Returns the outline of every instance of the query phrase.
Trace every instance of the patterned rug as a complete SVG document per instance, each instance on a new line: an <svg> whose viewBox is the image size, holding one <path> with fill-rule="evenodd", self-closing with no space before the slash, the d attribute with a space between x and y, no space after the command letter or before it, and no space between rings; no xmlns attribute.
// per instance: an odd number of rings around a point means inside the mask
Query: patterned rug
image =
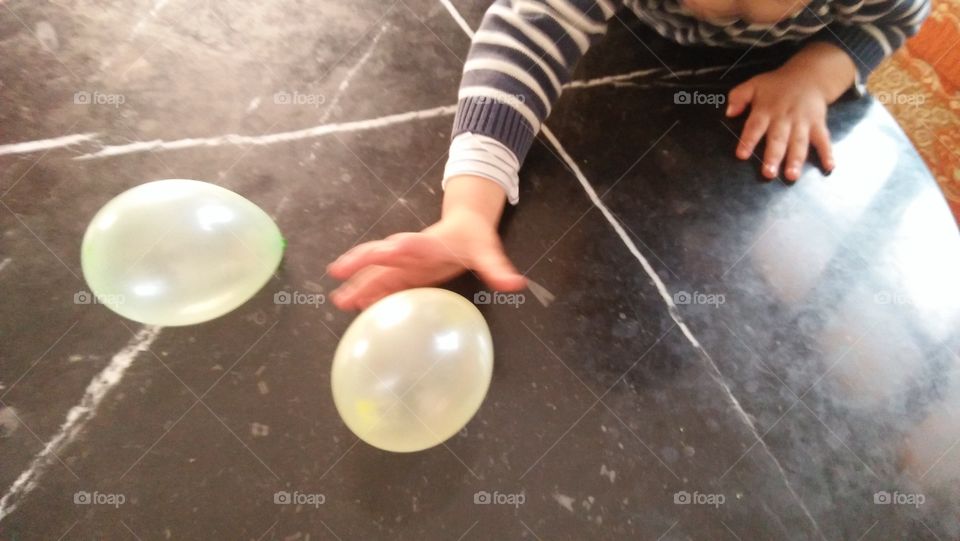
<svg viewBox="0 0 960 541"><path fill-rule="evenodd" d="M894 116L907 134L936 178L956 219L960 224L960 0L934 0L932 12L918 34L907 42L906 46L884 62L868 81L869 90Z"/></svg>

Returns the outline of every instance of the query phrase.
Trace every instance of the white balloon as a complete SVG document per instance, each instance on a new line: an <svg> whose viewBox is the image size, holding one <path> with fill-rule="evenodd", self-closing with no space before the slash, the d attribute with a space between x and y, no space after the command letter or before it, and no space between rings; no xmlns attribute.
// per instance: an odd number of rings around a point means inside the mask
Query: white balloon
<svg viewBox="0 0 960 541"><path fill-rule="evenodd" d="M346 424L358 437L377 448L397 452L419 451L442 443L463 428L478 410L489 388L493 367L493 347L488 325L475 306L459 295L442 289L418 288L393 294L372 305L355 319L341 339L333 361L331 381L335 406Z"/></svg>
<svg viewBox="0 0 960 541"><path fill-rule="evenodd" d="M265 285L281 261L285 243L277 226L267 214L253 203L234 192L210 183L181 179L168 179L139 185L116 196L97 213L86 230L81 249L83 274L96 300L124 317L143 323L170 326L200 323L223 315L244 303Z"/></svg>

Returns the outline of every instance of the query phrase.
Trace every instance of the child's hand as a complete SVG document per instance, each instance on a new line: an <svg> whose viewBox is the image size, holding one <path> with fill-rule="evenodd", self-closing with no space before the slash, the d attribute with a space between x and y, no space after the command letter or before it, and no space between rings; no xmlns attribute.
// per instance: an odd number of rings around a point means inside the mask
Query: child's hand
<svg viewBox="0 0 960 541"><path fill-rule="evenodd" d="M496 290L515 291L524 288L527 281L518 272L505 255L495 226L504 202L502 190L488 181L481 179L479 184L462 182L448 184L445 196L443 219L418 233L401 233L382 240L369 242L354 247L331 264L328 269L331 275L347 282L333 292L332 299L337 307L344 310L363 309L386 295L405 289L442 283L468 270L474 270L488 286ZM500 198L494 205L484 207L485 192Z"/></svg>
<svg viewBox="0 0 960 541"><path fill-rule="evenodd" d="M828 103L817 82L802 74L781 68L754 77L731 90L726 113L728 117L739 116L750 104L750 113L743 130L736 152L737 157L743 160L749 159L761 138L766 136L766 147L763 159L762 174L770 180L779 174L781 164L786 156L784 171L787 179L793 181L799 178L801 168L807 157L810 143L816 148L824 169L829 172L834 167L829 133L826 126L826 112Z"/></svg>
<svg viewBox="0 0 960 541"><path fill-rule="evenodd" d="M766 145L761 174L770 180L777 176L786 156L784 169L786 178L794 182L799 178L802 165L806 161L810 144L816 149L824 170L829 173L834 167L830 137L826 122L827 106L839 97L854 81L855 67L849 57L835 46L824 43L814 43L807 46L779 69L758 75L732 89L729 94L727 117L739 116L750 105L750 113L743 130L736 152L737 157L744 160L749 159L761 138L766 136Z"/></svg>

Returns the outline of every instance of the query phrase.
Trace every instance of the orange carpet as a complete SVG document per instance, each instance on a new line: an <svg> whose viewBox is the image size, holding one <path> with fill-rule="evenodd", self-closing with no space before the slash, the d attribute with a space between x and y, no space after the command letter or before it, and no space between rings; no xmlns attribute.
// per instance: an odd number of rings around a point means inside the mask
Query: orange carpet
<svg viewBox="0 0 960 541"><path fill-rule="evenodd" d="M960 224L960 0L934 0L932 12L918 34L907 42L906 46L885 61L868 80L868 86L872 94L893 114L933 173L945 195L956 219Z"/></svg>

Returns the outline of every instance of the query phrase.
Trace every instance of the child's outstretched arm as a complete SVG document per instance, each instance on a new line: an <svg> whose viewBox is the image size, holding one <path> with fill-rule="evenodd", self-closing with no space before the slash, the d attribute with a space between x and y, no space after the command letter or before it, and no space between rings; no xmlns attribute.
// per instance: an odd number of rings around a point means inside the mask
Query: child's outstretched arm
<svg viewBox="0 0 960 541"><path fill-rule="evenodd" d="M735 154L745 160L750 158L761 138L766 137L762 174L771 179L777 176L783 163L787 180L797 180L811 144L816 149L823 168L829 173L835 166L826 122L827 107L855 83L862 84L880 61L901 46L908 36L914 35L929 11L929 0L882 0L863 5L860 0L838 0L834 9L850 11L847 19L829 25L812 37L804 47L779 69L759 75L734 88L729 95L727 116L739 116L749 105L751 109Z"/></svg>
<svg viewBox="0 0 960 541"><path fill-rule="evenodd" d="M518 198L518 170L540 128L580 58L603 34L619 3L612 0L498 0L487 12L473 40L463 72L449 158L444 175L443 211L440 221L417 233L402 233L383 240L364 243L348 251L328 267L331 275L346 282L332 294L332 300L340 309L361 309L394 291L444 282L469 269L475 271L490 288L507 291L522 289L526 282L506 257L496 230L506 199L515 204Z"/></svg>

